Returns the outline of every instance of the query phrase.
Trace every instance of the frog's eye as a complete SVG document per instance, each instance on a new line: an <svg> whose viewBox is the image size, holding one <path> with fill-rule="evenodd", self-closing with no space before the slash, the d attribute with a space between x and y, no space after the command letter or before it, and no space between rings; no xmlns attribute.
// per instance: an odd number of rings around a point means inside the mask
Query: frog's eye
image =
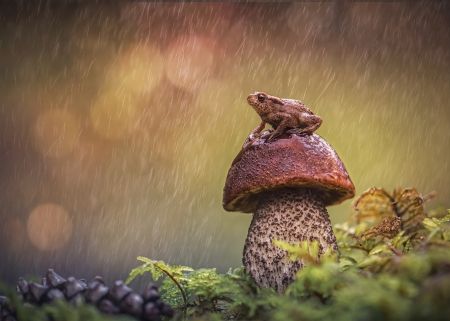
<svg viewBox="0 0 450 321"><path fill-rule="evenodd" d="M258 97L258 101L262 103L263 101L264 103L265 97L265 96L261 94L258 94L257 99Z"/></svg>

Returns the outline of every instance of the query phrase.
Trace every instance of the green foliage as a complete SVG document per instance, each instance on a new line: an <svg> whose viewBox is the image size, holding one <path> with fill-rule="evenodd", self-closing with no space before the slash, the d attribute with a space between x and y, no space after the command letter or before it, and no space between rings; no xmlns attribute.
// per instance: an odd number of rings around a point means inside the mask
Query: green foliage
<svg viewBox="0 0 450 321"><path fill-rule="evenodd" d="M130 280L149 270L156 280L164 273L168 276L160 289L164 293L163 299L179 310L176 318L194 320L360 320L450 320L450 229L447 223L450 219L450 212L439 209L426 214L422 205L435 194L423 196L414 189L395 190L391 195L383 189L373 188L362 194L354 203L355 212L349 221L334 227L340 250L340 260L336 253L327 252L319 258L318 242L291 244L275 240L274 244L287 251L291 260L303 260L306 264L283 296L270 289L259 289L245 273L242 267L223 274L217 274L215 269L203 269L195 270L185 267L173 266L143 258L138 258L145 264L131 271ZM187 302L182 301L182 293L186 294Z"/></svg>
<svg viewBox="0 0 450 321"><path fill-rule="evenodd" d="M175 277L178 279L183 279L185 272L192 272L193 270L192 268L183 266L171 266L162 261L157 261L153 260L143 257L139 256L137 259L140 261L144 262L144 264L132 270L130 274L125 283L128 284L135 278L139 275L141 275L147 272L151 272L152 278L156 281L166 273L166 271L169 271L171 276Z"/></svg>
<svg viewBox="0 0 450 321"><path fill-rule="evenodd" d="M137 257L143 264L132 270L126 282L130 282L144 273L150 273L155 281L164 277L160 290L163 300L177 309L176 320L272 320L277 321L314 320L450 320L450 210L438 209L425 214L423 204L435 194L423 196L414 189L395 190L391 195L383 189L373 188L363 193L353 204L355 211L348 221L334 227L341 254L327 252L318 258L319 248L317 242L292 244L274 240L275 244L286 251L291 260L304 260L305 266L298 274L283 296L270 289L259 289L241 267L219 275L215 269L194 269L183 266L174 266L142 257ZM100 314L96 309L81 302L74 308L63 302L39 308L21 305L18 296L10 290L3 289L17 309L18 320L124 320L128 318L108 317Z"/></svg>

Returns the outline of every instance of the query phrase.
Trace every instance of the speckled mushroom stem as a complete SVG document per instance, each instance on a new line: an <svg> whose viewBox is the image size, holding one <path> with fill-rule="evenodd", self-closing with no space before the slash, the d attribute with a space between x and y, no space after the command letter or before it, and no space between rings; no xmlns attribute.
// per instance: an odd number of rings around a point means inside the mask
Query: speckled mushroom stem
<svg viewBox="0 0 450 321"><path fill-rule="evenodd" d="M324 253L329 247L338 252L338 248L327 211L318 191L310 189L296 188L283 188L262 193L255 211L248 233L244 248L243 263L246 271L259 287L265 288L270 287L275 288L278 293L284 293L288 285L292 282L297 271L305 266L302 261L290 262L286 252L273 244L272 240L282 240L292 244L306 240L311 242L316 239L319 243L320 255Z"/></svg>

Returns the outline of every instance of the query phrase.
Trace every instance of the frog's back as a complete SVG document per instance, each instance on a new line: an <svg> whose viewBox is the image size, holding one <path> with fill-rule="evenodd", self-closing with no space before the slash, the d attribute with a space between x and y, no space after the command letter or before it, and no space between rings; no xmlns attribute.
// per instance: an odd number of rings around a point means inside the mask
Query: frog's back
<svg viewBox="0 0 450 321"><path fill-rule="evenodd" d="M314 115L311 110L304 105L303 102L302 102L298 100L287 99L283 99L283 100L285 103L284 107L286 108L286 107L291 109L294 111L301 113L306 113L312 115Z"/></svg>

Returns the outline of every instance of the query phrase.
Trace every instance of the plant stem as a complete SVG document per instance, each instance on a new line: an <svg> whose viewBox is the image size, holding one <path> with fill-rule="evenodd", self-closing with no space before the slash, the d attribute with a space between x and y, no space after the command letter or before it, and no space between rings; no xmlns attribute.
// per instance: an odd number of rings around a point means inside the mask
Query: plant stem
<svg viewBox="0 0 450 321"><path fill-rule="evenodd" d="M164 273L176 284L180 291L183 297L185 307L186 305L187 307L187 299L185 293L183 289L179 283L169 272L164 269L160 267L156 264L154 264L154 266L161 270Z"/></svg>

